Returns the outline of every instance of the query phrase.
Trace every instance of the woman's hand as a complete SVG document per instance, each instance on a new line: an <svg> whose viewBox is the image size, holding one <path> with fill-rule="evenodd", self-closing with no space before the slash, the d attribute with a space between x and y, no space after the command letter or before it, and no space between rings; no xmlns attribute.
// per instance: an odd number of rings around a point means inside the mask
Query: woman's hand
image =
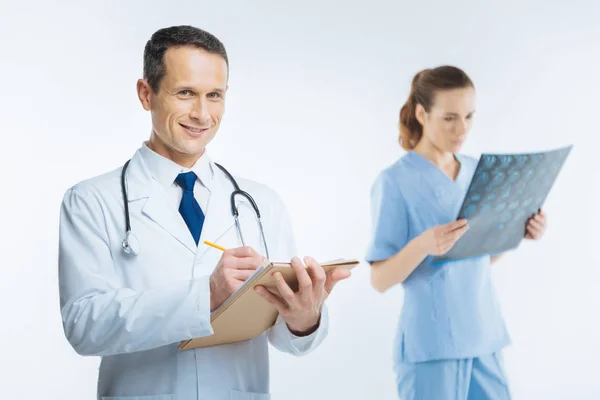
<svg viewBox="0 0 600 400"><path fill-rule="evenodd" d="M543 211L540 209L538 213L531 217L528 221L526 228L526 233L525 238L532 240L540 240L543 236L546 230L547 226L547 218Z"/></svg>
<svg viewBox="0 0 600 400"><path fill-rule="evenodd" d="M468 229L467 219L462 219L443 225L438 225L431 228L422 233L419 237L421 244L428 255L439 256L443 255L449 251Z"/></svg>

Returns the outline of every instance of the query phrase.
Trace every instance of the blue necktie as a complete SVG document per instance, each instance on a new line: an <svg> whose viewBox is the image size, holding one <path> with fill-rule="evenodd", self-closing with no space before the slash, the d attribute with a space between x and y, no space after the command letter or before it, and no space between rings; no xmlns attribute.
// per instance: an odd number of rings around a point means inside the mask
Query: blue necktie
<svg viewBox="0 0 600 400"><path fill-rule="evenodd" d="M193 172L187 172L178 175L175 181L177 184L183 188L183 194L179 208L179 212L183 218L197 245L198 244L204 220L204 214L194 196L193 190L197 175Z"/></svg>

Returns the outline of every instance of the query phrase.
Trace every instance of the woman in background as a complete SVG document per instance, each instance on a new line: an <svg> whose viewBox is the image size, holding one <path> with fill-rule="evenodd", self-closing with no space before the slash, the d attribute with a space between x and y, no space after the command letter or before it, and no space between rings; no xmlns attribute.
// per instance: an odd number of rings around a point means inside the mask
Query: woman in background
<svg viewBox="0 0 600 400"><path fill-rule="evenodd" d="M431 265L432 257L447 253L468 228L466 220L454 221L479 161L459 153L471 127L475 111L476 93L472 80L461 70L450 65L422 71L414 77L411 92L400 113L400 143L407 153L395 163L380 173L372 189L372 213L374 234L365 259L371 264L372 284L380 293L401 282L405 295L395 346L395 366L398 394L402 400L415 399L421 400L510 399L510 394L502 359L502 349L509 344L510 340L491 280L490 267L501 255L476 257L437 265ZM546 227L545 214L541 211L529 219L526 229L526 238L538 240L542 237Z"/></svg>

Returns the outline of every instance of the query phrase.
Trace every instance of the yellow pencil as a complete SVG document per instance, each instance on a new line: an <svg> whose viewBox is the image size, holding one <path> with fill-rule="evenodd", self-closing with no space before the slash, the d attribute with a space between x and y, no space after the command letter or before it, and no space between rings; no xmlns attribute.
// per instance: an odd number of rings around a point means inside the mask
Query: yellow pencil
<svg viewBox="0 0 600 400"><path fill-rule="evenodd" d="M206 240L204 242L205 244L217 249L221 250L222 251L226 251L227 249L223 247Z"/></svg>

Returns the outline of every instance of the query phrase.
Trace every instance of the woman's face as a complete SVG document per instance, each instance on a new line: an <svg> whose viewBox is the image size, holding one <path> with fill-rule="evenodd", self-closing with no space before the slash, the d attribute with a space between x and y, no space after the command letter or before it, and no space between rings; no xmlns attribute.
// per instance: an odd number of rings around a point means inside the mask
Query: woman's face
<svg viewBox="0 0 600 400"><path fill-rule="evenodd" d="M471 87L447 90L440 90L435 93L434 103L429 112L426 112L422 105L417 105L416 114L417 118L423 127L423 137L420 139L427 141L432 145L441 151L455 153L459 152L472 126L473 116L475 112L476 96L475 90Z"/></svg>

